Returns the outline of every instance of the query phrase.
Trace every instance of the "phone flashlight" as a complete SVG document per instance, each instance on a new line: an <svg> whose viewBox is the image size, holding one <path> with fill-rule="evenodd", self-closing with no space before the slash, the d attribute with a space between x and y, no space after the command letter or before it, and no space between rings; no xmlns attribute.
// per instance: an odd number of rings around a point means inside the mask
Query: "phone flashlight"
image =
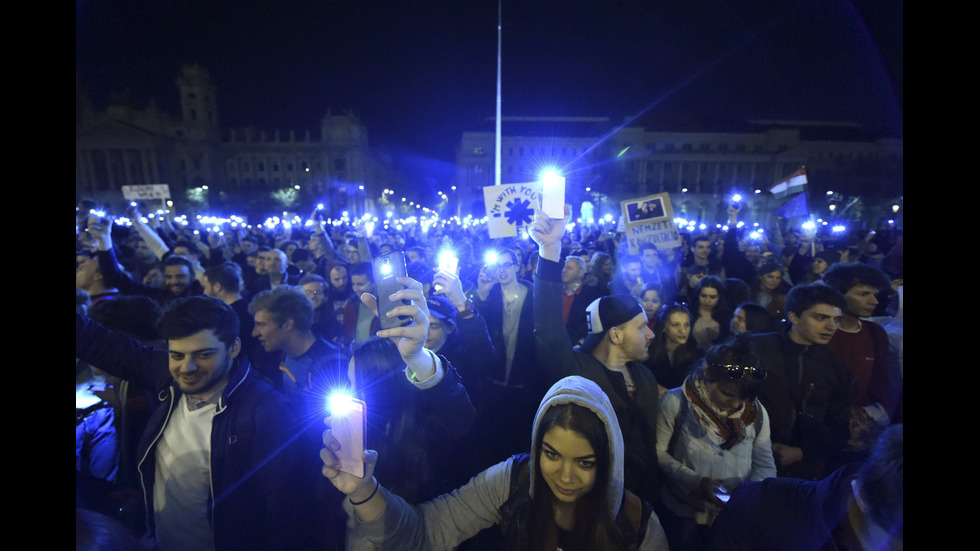
<svg viewBox="0 0 980 551"><path fill-rule="evenodd" d="M486 266L492 266L496 265L499 261L499 256L496 251L489 251L485 253L484 259Z"/></svg>
<svg viewBox="0 0 980 551"><path fill-rule="evenodd" d="M392 268L388 259L385 259L382 263L380 267L380 270L383 275L390 275L392 272Z"/></svg>
<svg viewBox="0 0 980 551"><path fill-rule="evenodd" d="M328 398L328 406L331 416L336 417L343 417L347 415L353 410L356 403L350 395L340 392L332 393Z"/></svg>
<svg viewBox="0 0 980 551"><path fill-rule="evenodd" d="M741 209L741 204L742 198L741 194L736 193L731 196L731 207L736 210Z"/></svg>
<svg viewBox="0 0 980 551"><path fill-rule="evenodd" d="M443 250L439 255L439 270L456 275L458 264L458 259L452 250Z"/></svg>

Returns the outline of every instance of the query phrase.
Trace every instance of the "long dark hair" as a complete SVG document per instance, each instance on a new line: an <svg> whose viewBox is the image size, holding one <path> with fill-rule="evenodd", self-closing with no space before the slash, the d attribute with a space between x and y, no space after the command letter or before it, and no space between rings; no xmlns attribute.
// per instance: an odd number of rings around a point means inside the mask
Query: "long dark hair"
<svg viewBox="0 0 980 551"><path fill-rule="evenodd" d="M429 440L427 426L421 418L418 401L419 391L408 382L404 373L405 364L392 340L374 337L364 342L353 351L356 395L367 403L367 444L369 449L378 450L380 459L374 472L381 484L411 503L419 501L419 493L431 477L427 445Z"/></svg>
<svg viewBox="0 0 980 551"><path fill-rule="evenodd" d="M687 315L691 322L692 331L694 319L691 313L682 303L664 304L658 314L657 330L650 346L648 359L645 364L653 372L661 386L672 388L679 386L687 376L691 367L701 356L697 343L692 334L688 337L688 341L674 352L673 361L671 363L667 345L666 331L667 322L671 315L678 313Z"/></svg>
<svg viewBox="0 0 980 551"><path fill-rule="evenodd" d="M608 509L606 498L611 472L611 454L607 428L595 413L582 406L574 404L562 404L551 407L543 416L536 433L532 452L535 458L534 486L535 490L529 521L529 539L532 549L557 549L559 542L559 530L554 515L554 496L545 481L540 468L544 435L553 427L559 427L576 432L587 440L592 447L596 458L596 480L592 489L575 502L575 525L563 548L568 549L599 550L625 549L625 539L615 525L612 512Z"/></svg>

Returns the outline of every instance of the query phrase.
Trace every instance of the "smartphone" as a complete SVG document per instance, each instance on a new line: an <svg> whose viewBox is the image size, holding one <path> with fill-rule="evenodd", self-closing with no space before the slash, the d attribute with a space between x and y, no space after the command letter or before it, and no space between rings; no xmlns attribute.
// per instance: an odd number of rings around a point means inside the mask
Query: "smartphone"
<svg viewBox="0 0 980 551"><path fill-rule="evenodd" d="M564 211L565 199L565 186L566 178L557 174L549 171L542 176L542 211L551 219L562 219L565 215Z"/></svg>
<svg viewBox="0 0 980 551"><path fill-rule="evenodd" d="M723 502L727 503L730 499L731 495L726 493L719 492L715 492L714 494L717 498Z"/></svg>
<svg viewBox="0 0 980 551"><path fill-rule="evenodd" d="M330 397L329 406L331 417L331 432L340 444L340 448L335 454L341 462L340 470L358 477L364 477L365 469L363 458L366 447L366 402L341 394L335 394Z"/></svg>
<svg viewBox="0 0 980 551"><path fill-rule="evenodd" d="M439 254L439 263L438 270L458 276L458 270L459 260L451 250L445 250ZM444 287L440 284L434 284L434 290L437 292L441 292Z"/></svg>
<svg viewBox="0 0 980 551"><path fill-rule="evenodd" d="M380 325L381 329L388 329L406 325L411 322L411 318L407 316L397 316L389 318L386 313L397 306L410 304L410 301L390 301L389 296L405 287L397 282L397 278L407 276L407 271L404 254L400 251L396 251L376 258L373 262L373 268L374 280L377 292Z"/></svg>

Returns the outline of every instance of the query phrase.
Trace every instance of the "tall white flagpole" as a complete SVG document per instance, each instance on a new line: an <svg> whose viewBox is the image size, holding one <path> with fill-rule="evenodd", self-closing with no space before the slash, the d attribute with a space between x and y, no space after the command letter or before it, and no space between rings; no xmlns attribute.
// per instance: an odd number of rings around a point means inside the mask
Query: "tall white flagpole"
<svg viewBox="0 0 980 551"><path fill-rule="evenodd" d="M502 102L501 95L501 71L502 59L501 52L502 34L501 30L502 26L502 0L498 0L498 37L496 99L495 134L495 157L494 180L495 185L501 185L502 164L501 137Z"/></svg>

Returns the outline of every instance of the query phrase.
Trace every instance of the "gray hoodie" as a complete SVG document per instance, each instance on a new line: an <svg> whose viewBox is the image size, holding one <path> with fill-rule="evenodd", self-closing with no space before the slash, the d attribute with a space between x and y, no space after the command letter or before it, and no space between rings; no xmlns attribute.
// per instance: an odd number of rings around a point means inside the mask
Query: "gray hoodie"
<svg viewBox="0 0 980 551"><path fill-rule="evenodd" d="M390 550L449 550L483 530L501 522L500 508L510 497L511 471L515 461L513 457L480 473L460 489L413 507L394 494L387 494L387 507L380 517L369 522L361 522L348 506L349 518L347 538L347 550L385 549ZM551 387L542 400L535 417L532 435L532 446L544 414L551 406L572 403L582 406L594 412L606 426L611 455L609 465L612 470L606 498L613 517L617 514L623 499L623 439L615 413L608 398L593 381L578 376L570 376L560 380ZM655 514L651 514L645 535L639 549L643 551L666 551L668 547L663 530ZM531 455L529 472L535 472L537 458ZM532 498L535 491L532 483L531 492Z"/></svg>

